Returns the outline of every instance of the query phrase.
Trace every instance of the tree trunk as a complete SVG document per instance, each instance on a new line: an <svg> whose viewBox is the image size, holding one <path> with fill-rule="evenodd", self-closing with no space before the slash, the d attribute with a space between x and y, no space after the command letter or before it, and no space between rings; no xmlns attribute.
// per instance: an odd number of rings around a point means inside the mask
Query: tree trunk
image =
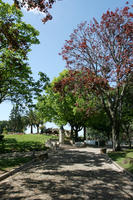
<svg viewBox="0 0 133 200"><path fill-rule="evenodd" d="M86 127L84 127L84 140L86 140Z"/></svg>
<svg viewBox="0 0 133 200"><path fill-rule="evenodd" d="M113 124L112 127L112 147L114 152L116 149L116 141L115 128Z"/></svg>
<svg viewBox="0 0 133 200"><path fill-rule="evenodd" d="M132 147L132 146L131 142L130 137L128 142L129 144L129 149L133 148Z"/></svg>
<svg viewBox="0 0 133 200"><path fill-rule="evenodd" d="M128 139L129 148L130 150L132 146L131 143L130 133L128 131L126 132Z"/></svg>
<svg viewBox="0 0 133 200"><path fill-rule="evenodd" d="M59 142L60 144L64 144L64 130L63 126L60 127L59 136Z"/></svg>
<svg viewBox="0 0 133 200"><path fill-rule="evenodd" d="M132 147L131 140L129 139L128 143L129 141L129 149L133 148Z"/></svg>
<svg viewBox="0 0 133 200"><path fill-rule="evenodd" d="M70 137L73 141L73 132L74 130L72 125L71 128L71 133Z"/></svg>
<svg viewBox="0 0 133 200"><path fill-rule="evenodd" d="M78 140L78 128L76 128L75 131L75 142L79 141Z"/></svg>
<svg viewBox="0 0 133 200"><path fill-rule="evenodd" d="M119 151L121 149L120 144L120 135L119 122L116 120L114 120L112 124L112 140L113 146L112 144L113 151Z"/></svg>
<svg viewBox="0 0 133 200"><path fill-rule="evenodd" d="M120 132L117 128L116 131L117 131L116 134L116 151L120 151L121 150L120 141Z"/></svg>
<svg viewBox="0 0 133 200"><path fill-rule="evenodd" d="M39 124L36 125L37 129L37 133L39 134Z"/></svg>
<svg viewBox="0 0 133 200"><path fill-rule="evenodd" d="M31 134L33 134L33 125L31 125Z"/></svg>

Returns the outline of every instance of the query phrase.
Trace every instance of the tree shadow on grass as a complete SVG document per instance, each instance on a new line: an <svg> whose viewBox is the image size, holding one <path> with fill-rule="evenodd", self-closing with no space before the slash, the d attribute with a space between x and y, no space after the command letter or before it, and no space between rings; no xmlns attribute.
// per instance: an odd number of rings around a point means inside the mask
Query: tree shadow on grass
<svg viewBox="0 0 133 200"><path fill-rule="evenodd" d="M13 167L17 167L28 162L32 160L32 157L30 156L21 157L23 156L19 157L11 158L0 159L0 170L4 172L7 172L10 168L10 171Z"/></svg>
<svg viewBox="0 0 133 200"><path fill-rule="evenodd" d="M26 141L18 142L16 139L10 138L6 139L4 139L4 142L0 143L0 169L1 171L5 171L8 168L10 168L18 166L23 164L31 160L32 159L32 155L28 156L27 157L24 153L30 151L36 150L37 151L42 150L46 150L47 148L39 142L30 141ZM19 155L13 154L15 152L24 152L21 154ZM5 154L8 153L10 154Z"/></svg>
<svg viewBox="0 0 133 200"><path fill-rule="evenodd" d="M128 179L120 172L118 172L110 168L102 168L106 158L102 155L97 155L92 152L80 152L75 150L73 151L68 150L66 151L60 151L52 156L46 163L42 162L34 163L34 166L30 166L28 169L23 171L21 176L12 177L9 182L3 182L0 186L0 190L1 200L11 199L16 200L28 199L37 200L68 200L66 199L75 200L107 200L105 199L114 200L114 199L121 200L129 200L133 199L132 195L127 191L129 190L133 193L133 185L127 183ZM15 181L19 182L16 186Z"/></svg>
<svg viewBox="0 0 133 200"><path fill-rule="evenodd" d="M114 152L112 153L108 153L111 158L115 161L116 161L120 158L125 158L126 154L126 152Z"/></svg>

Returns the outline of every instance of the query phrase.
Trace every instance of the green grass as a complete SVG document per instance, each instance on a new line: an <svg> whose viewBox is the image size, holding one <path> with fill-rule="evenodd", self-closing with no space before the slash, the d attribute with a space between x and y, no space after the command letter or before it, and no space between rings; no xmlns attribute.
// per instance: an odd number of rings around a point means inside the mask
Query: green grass
<svg viewBox="0 0 133 200"><path fill-rule="evenodd" d="M3 142L0 142L0 153L15 152L21 152L32 151L33 149L38 150L42 150L46 149L45 144L46 141L51 138L57 138L57 136L48 136L39 134L35 135L30 134L20 135L14 134L16 135L6 135Z"/></svg>
<svg viewBox="0 0 133 200"><path fill-rule="evenodd" d="M34 150L38 151L42 150L46 150L45 143L48 139L52 138L57 139L57 136L50 136L37 134L37 135L28 134L26 135L19 135L15 134L17 135L5 135L4 138L3 142L0 142L0 154L10 153L17 152L26 152ZM31 156L27 157L23 156L24 157L8 157L8 156L4 158L0 158L0 170L5 171L3 170L7 170L7 171L15 167L23 164L31 160L32 158Z"/></svg>
<svg viewBox="0 0 133 200"><path fill-rule="evenodd" d="M127 170L133 174L133 149L129 149L127 150L120 151L118 152L114 152L108 153L109 157L112 157L110 158L122 167Z"/></svg>

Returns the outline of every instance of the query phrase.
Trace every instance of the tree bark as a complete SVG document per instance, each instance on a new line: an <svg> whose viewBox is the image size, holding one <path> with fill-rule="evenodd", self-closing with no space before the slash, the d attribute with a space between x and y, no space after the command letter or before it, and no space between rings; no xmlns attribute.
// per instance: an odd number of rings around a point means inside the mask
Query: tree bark
<svg viewBox="0 0 133 200"><path fill-rule="evenodd" d="M72 125L71 128L71 133L70 137L73 141L73 132L74 130Z"/></svg>
<svg viewBox="0 0 133 200"><path fill-rule="evenodd" d="M112 125L112 147L114 152L116 149L116 141L115 128L113 124Z"/></svg>
<svg viewBox="0 0 133 200"><path fill-rule="evenodd" d="M84 140L86 140L86 127L84 127Z"/></svg>
<svg viewBox="0 0 133 200"><path fill-rule="evenodd" d="M31 125L31 134L33 134L33 125Z"/></svg>
<svg viewBox="0 0 133 200"><path fill-rule="evenodd" d="M37 129L37 133L39 134L39 124L36 125Z"/></svg>
<svg viewBox="0 0 133 200"><path fill-rule="evenodd" d="M126 132L128 139L129 149L131 149L132 145L131 144L131 140L129 131L127 131L127 134Z"/></svg>
<svg viewBox="0 0 133 200"><path fill-rule="evenodd" d="M128 142L129 144L129 149L133 148L132 147L132 146L131 142L130 137Z"/></svg>
<svg viewBox="0 0 133 200"><path fill-rule="evenodd" d="M78 140L78 128L76 126L75 131L75 142L79 141Z"/></svg>
<svg viewBox="0 0 133 200"><path fill-rule="evenodd" d="M120 132L119 121L118 123L117 119L114 119L112 123L112 137L113 147L112 145L113 151L117 151L121 150L120 143Z"/></svg>
<svg viewBox="0 0 133 200"><path fill-rule="evenodd" d="M63 126L60 127L59 136L59 142L60 144L64 144L64 130Z"/></svg>
<svg viewBox="0 0 133 200"><path fill-rule="evenodd" d="M117 131L116 134L116 151L120 151L121 150L120 141L120 132L117 128L116 131Z"/></svg>

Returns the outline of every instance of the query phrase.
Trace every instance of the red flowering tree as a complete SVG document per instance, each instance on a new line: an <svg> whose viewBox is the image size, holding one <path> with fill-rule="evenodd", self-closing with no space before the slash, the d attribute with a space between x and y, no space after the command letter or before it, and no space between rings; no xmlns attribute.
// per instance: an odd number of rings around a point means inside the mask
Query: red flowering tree
<svg viewBox="0 0 133 200"><path fill-rule="evenodd" d="M107 11L102 17L100 23L94 18L92 22L89 24L86 22L80 24L74 31L70 36L70 39L66 41L61 53L60 53L66 62L66 67L72 70L77 70L81 69L83 73L88 73L89 80L88 82L93 90L98 96L105 110L109 117L112 127L113 150L120 148L119 136L121 116L123 103L123 99L125 92L129 85L129 79L133 73L133 33L133 14L129 9L133 6L128 5L122 9L117 9L114 11ZM79 77L79 81L85 83L83 87L86 87L86 83L82 80L82 76ZM106 83L107 87L104 87Z"/></svg>
<svg viewBox="0 0 133 200"><path fill-rule="evenodd" d="M28 10L32 10L37 8L41 13L46 15L42 20L43 23L46 23L47 21L52 19L52 15L49 12L49 10L52 8L53 4L57 1L55 0L13 0L15 5L16 5L16 7L20 9L22 7L28 8L26 9Z"/></svg>

